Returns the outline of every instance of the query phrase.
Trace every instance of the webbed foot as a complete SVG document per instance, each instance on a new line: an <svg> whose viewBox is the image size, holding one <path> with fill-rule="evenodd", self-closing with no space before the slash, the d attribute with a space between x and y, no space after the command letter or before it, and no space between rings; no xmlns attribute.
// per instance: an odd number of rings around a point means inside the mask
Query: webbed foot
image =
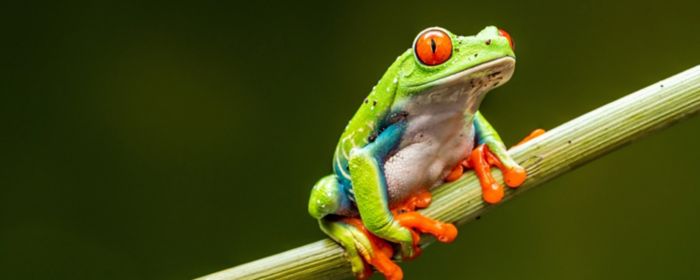
<svg viewBox="0 0 700 280"><path fill-rule="evenodd" d="M400 267L395 263L391 259L394 253L392 246L389 242L378 237L370 233L365 227L360 219L354 218L346 218L341 221L351 226L365 237L369 244L369 248L364 248L360 250L361 261L364 267L362 269L360 274L355 273L358 279L367 279L372 273L371 267L372 266L389 280L401 280L403 277L403 273ZM369 263L370 267L364 265ZM361 269L353 269L354 271Z"/></svg>
<svg viewBox="0 0 700 280"><path fill-rule="evenodd" d="M408 199L400 205L394 208L395 219L404 227L408 228L411 232L413 236L413 249L415 254L412 258L416 257L420 254L421 250L419 246L420 237L420 233L433 235L439 241L445 243L451 243L456 237L458 232L456 228L453 224L439 222L424 216L414 210L425 208L429 206L433 196L429 192L425 191L416 194Z"/></svg>
<svg viewBox="0 0 700 280"><path fill-rule="evenodd" d="M342 218L332 221L328 218L323 218L321 222L321 229L344 247L348 258L352 266L353 272L358 279L367 279L372 273L372 267L382 274L388 280L399 280L403 278L403 273L400 267L392 260L395 252L393 244L376 236L368 230L359 218ZM429 206L432 197L429 192L421 192L411 197L401 204L395 207L392 211L397 222L411 232L413 239L413 255L406 259L413 259L420 254L419 242L421 233L426 233L434 236L441 242L451 242L456 238L457 230L454 225L435 221L424 216L414 211Z"/></svg>
<svg viewBox="0 0 700 280"><path fill-rule="evenodd" d="M525 169L508 158L509 165L503 164L504 160L500 158L489 149L488 145L483 144L476 147L462 164L464 167L473 169L480 181L482 187L483 199L487 202L493 204L500 202L504 195L504 189L502 185L497 182L491 173L491 166L496 166L502 171L505 184L512 188L517 188L524 182L527 177ZM537 129L514 146L520 145L544 133L544 129Z"/></svg>

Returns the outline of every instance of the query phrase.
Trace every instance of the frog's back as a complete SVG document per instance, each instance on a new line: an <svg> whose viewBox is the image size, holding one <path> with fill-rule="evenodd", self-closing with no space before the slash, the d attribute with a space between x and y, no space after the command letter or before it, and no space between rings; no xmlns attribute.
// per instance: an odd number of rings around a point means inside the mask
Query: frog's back
<svg viewBox="0 0 700 280"><path fill-rule="evenodd" d="M386 118L391 111L396 93L400 64L411 53L408 51L397 58L367 97L363 101L360 107L355 114L346 127L340 138L335 150L333 164L334 173L339 177L339 181L350 188L350 177L348 165L348 161L351 150L367 145L381 130L385 124Z"/></svg>

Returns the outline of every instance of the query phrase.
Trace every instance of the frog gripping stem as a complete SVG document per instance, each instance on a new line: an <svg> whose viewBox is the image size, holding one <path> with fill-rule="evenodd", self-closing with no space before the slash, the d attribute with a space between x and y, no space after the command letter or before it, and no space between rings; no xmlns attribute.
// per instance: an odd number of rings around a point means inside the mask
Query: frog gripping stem
<svg viewBox="0 0 700 280"><path fill-rule="evenodd" d="M364 269L361 273L356 275L357 278L362 280L367 279L372 275L372 271L371 267L373 267L382 274L389 280L399 280L403 278L403 273L400 267L391 260L394 253L392 246L387 241L377 237L368 231L360 219L354 218L346 218L343 222L355 227L367 237L371 246L371 252L365 251L360 253L361 256L364 263L372 266L364 265Z"/></svg>
<svg viewBox="0 0 700 280"><path fill-rule="evenodd" d="M516 161L521 162L534 158L539 160L524 165L528 172L527 184L523 184L518 192L505 192L505 198L522 195L528 190L541 186L545 183L574 169L603 156L629 143L680 122L700 113L700 66L696 66L681 73L655 83L567 122L528 143L509 150L508 154ZM344 249L332 240L324 239L286 251L215 272L198 278L199 280L270 279L280 280L293 279L344 279L352 275L353 271L347 257L350 251ZM474 178L469 178L440 186L440 191L435 193L433 206L418 212L428 217L442 220L466 223L495 207L484 203L471 203L480 198L480 182Z"/></svg>
<svg viewBox="0 0 700 280"><path fill-rule="evenodd" d="M414 210L428 207L432 198L430 192L422 192L410 197L404 202L397 206L392 211L394 217L398 223L410 230L413 237L413 247L415 254L410 259L416 258L420 253L420 234L432 234L439 242L448 243L454 241L457 235L457 228L452 224L439 222L426 217ZM403 273L400 267L391 260L395 251L389 242L376 236L366 229L361 220L356 218L345 218L341 222L355 227L366 236L370 243L371 251L361 251L360 255L365 265L365 269L360 273L356 275L357 279L368 279L372 273L370 266L373 267L388 280L399 280L403 279Z"/></svg>
<svg viewBox="0 0 700 280"><path fill-rule="evenodd" d="M500 202L504 195L504 189L502 185L497 182L491 173L491 163L486 159L493 157L486 145L480 145L471 152L467 160L462 163L468 168L472 168L475 172L481 184L482 190L482 194L484 201L493 204Z"/></svg>
<svg viewBox="0 0 700 280"><path fill-rule="evenodd" d="M457 229L453 224L437 222L437 221L430 219L417 212L408 212L398 215L396 218L402 226L407 227L413 230L416 230L422 233L427 233L436 237L440 242L447 243L451 243L457 237ZM419 249L417 246L420 238L414 238L415 245L417 250Z"/></svg>
<svg viewBox="0 0 700 280"><path fill-rule="evenodd" d="M403 226L410 229L414 237L414 250L420 254L420 248L418 244L420 240L420 233L432 234L438 241L445 243L451 243L457 237L457 230L454 224L438 222L425 216L415 211L418 209L423 209L428 207L432 199L432 195L428 191L424 191L410 197L401 205L395 208L393 212L396 220Z"/></svg>
<svg viewBox="0 0 700 280"><path fill-rule="evenodd" d="M467 159L462 162L462 166L457 166L447 177L445 181L452 181L457 179L455 173L461 173L462 171L457 172L454 170L462 170L462 167L473 169L479 179L482 189L482 194L484 201L493 204L499 203L502 199L505 192L503 186L497 182L491 173L491 166L496 166L502 171L505 184L512 188L517 188L524 182L527 177L526 171L521 166L517 165L508 167L504 165L497 155L490 151L488 145L482 144L473 149ZM517 144L515 146L523 144L540 135L544 134L545 130L541 129L536 129Z"/></svg>

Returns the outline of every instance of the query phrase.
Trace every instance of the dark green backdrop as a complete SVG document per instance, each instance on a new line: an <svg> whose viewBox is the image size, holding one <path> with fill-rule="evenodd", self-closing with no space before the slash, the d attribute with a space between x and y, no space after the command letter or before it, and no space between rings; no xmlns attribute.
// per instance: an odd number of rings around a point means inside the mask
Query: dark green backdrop
<svg viewBox="0 0 700 280"><path fill-rule="evenodd" d="M366 94L397 55L409 47L416 33L427 26L440 25L460 34L472 34L493 23L509 31L517 44L518 68L511 82L488 96L481 109L510 144L536 127L551 128L607 102L700 63L700 22L698 1L615 1L484 1L361 3L228 3L205 1L190 4L106 2L2 4L2 75L0 89L2 164L0 168L0 271L3 279L182 279L195 277L323 238L306 209L308 192L316 179L330 171L332 153L337 137ZM455 244L431 246L420 259L403 266L409 279L539 279L700 278L700 172L700 118L695 118L653 135L606 156L503 205L476 222L463 226Z"/></svg>

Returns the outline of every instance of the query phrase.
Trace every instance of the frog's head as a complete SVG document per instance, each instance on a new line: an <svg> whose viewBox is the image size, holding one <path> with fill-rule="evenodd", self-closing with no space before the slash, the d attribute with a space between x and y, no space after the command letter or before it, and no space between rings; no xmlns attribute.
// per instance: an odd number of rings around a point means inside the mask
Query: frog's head
<svg viewBox="0 0 700 280"><path fill-rule="evenodd" d="M460 36L438 27L428 28L419 33L414 42L412 48L402 55L397 62L397 84L396 93L397 101L404 99L417 100L409 97L417 97L425 102L439 102L443 100L458 100L463 98L469 102L468 106L472 112L476 110L484 93L508 81L514 71L515 61L513 49L513 42L507 32L490 25L474 36Z"/></svg>

